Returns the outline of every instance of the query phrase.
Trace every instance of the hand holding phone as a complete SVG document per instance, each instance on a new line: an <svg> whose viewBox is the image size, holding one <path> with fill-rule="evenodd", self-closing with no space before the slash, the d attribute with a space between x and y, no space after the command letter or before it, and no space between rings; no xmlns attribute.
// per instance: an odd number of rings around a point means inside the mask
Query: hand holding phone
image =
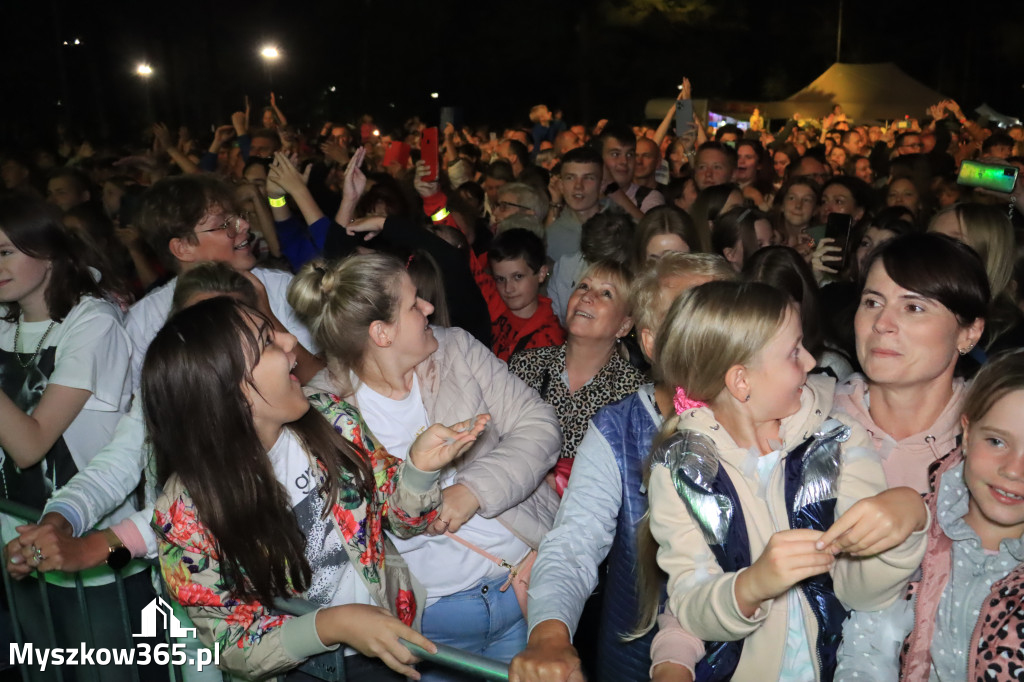
<svg viewBox="0 0 1024 682"><path fill-rule="evenodd" d="M1014 189L1019 169L1015 166L1007 166L968 160L963 160L957 178L957 184L981 188L1003 193L1009 193Z"/></svg>
<svg viewBox="0 0 1024 682"><path fill-rule="evenodd" d="M838 254L840 261L836 267L840 271L845 268L847 263L850 249L849 244L853 223L853 219L852 215L837 213L830 213L827 219L825 233L825 238L832 239L833 245L841 250Z"/></svg>

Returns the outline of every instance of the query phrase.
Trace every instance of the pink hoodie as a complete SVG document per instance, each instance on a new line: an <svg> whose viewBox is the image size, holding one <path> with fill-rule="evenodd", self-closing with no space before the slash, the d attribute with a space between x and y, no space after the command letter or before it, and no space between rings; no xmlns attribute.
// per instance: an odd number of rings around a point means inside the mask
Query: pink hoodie
<svg viewBox="0 0 1024 682"><path fill-rule="evenodd" d="M867 430L880 456L889 487L908 486L922 493L928 492L928 466L954 449L962 432L960 420L962 404L966 390L966 383L961 379L953 379L953 396L934 424L924 432L896 441L876 425L869 412L869 397L867 380L863 375L855 374L835 388L834 410L849 415Z"/></svg>

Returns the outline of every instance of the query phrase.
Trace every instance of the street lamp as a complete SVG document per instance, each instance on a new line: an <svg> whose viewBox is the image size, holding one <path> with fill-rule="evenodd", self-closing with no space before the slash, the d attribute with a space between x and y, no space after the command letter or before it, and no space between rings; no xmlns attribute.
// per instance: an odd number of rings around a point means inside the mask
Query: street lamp
<svg viewBox="0 0 1024 682"><path fill-rule="evenodd" d="M148 62L138 62L135 68L135 73L141 81L145 100L145 108L147 120L151 122L155 119L155 113L150 85L150 81L155 71Z"/></svg>
<svg viewBox="0 0 1024 682"><path fill-rule="evenodd" d="M272 44L266 44L261 47L260 54L263 60L265 73L270 89L273 89L271 73L271 64L277 61L280 57L280 52L276 46Z"/></svg>

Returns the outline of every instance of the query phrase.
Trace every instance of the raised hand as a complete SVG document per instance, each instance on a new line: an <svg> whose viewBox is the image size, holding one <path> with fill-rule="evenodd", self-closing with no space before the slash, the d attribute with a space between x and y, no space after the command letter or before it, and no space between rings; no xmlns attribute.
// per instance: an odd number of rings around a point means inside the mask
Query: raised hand
<svg viewBox="0 0 1024 682"><path fill-rule="evenodd" d="M831 265L838 266L841 262L842 248L836 245L834 239L826 237L819 241L810 258L810 263L817 279L821 279L824 273L831 274L837 274L839 270Z"/></svg>
<svg viewBox="0 0 1024 682"><path fill-rule="evenodd" d="M354 200L360 198L365 191L367 183L367 179L361 168L366 155L366 148L361 146L355 153L346 167L343 192L346 197L351 196Z"/></svg>
<svg viewBox="0 0 1024 682"><path fill-rule="evenodd" d="M304 173L300 173L286 154L280 151L274 153L274 160L271 164L268 174L268 188L271 182L288 194L292 195L306 187L312 166L307 166Z"/></svg>
<svg viewBox="0 0 1024 682"><path fill-rule="evenodd" d="M428 197L437 194L440 186L437 180L430 182L424 180L425 176L430 173L430 168L424 160L416 161L415 170L414 186L418 194L422 197Z"/></svg>
<svg viewBox="0 0 1024 682"><path fill-rule="evenodd" d="M159 122L152 125L152 130L154 135L154 139L156 143L154 151L159 152L170 150L173 145L170 132L166 124Z"/></svg>
<svg viewBox="0 0 1024 682"><path fill-rule="evenodd" d="M682 80L681 87L679 93L677 97L678 100L687 100L692 99L692 87L690 81L685 76Z"/></svg>
<svg viewBox="0 0 1024 682"><path fill-rule="evenodd" d="M549 183L548 188L551 198L551 203L559 204L563 202L563 195L560 175L552 174Z"/></svg>
<svg viewBox="0 0 1024 682"><path fill-rule="evenodd" d="M476 442L490 420L490 414L481 414L472 419L449 426L434 424L416 438L409 450L409 460L420 471L436 471L441 469L463 453Z"/></svg>
<svg viewBox="0 0 1024 682"><path fill-rule="evenodd" d="M343 165L349 162L350 158L348 150L333 140L329 140L321 144L320 149L325 156L339 165Z"/></svg>

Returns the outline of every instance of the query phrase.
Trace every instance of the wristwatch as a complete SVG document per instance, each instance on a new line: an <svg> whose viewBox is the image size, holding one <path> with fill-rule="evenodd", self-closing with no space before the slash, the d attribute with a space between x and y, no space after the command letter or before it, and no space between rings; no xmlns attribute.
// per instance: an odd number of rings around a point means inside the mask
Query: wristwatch
<svg viewBox="0 0 1024 682"><path fill-rule="evenodd" d="M108 544L108 555L106 559L106 565L113 570L117 571L125 567L132 560L132 554L114 532L109 528L105 528L100 531L106 539Z"/></svg>

